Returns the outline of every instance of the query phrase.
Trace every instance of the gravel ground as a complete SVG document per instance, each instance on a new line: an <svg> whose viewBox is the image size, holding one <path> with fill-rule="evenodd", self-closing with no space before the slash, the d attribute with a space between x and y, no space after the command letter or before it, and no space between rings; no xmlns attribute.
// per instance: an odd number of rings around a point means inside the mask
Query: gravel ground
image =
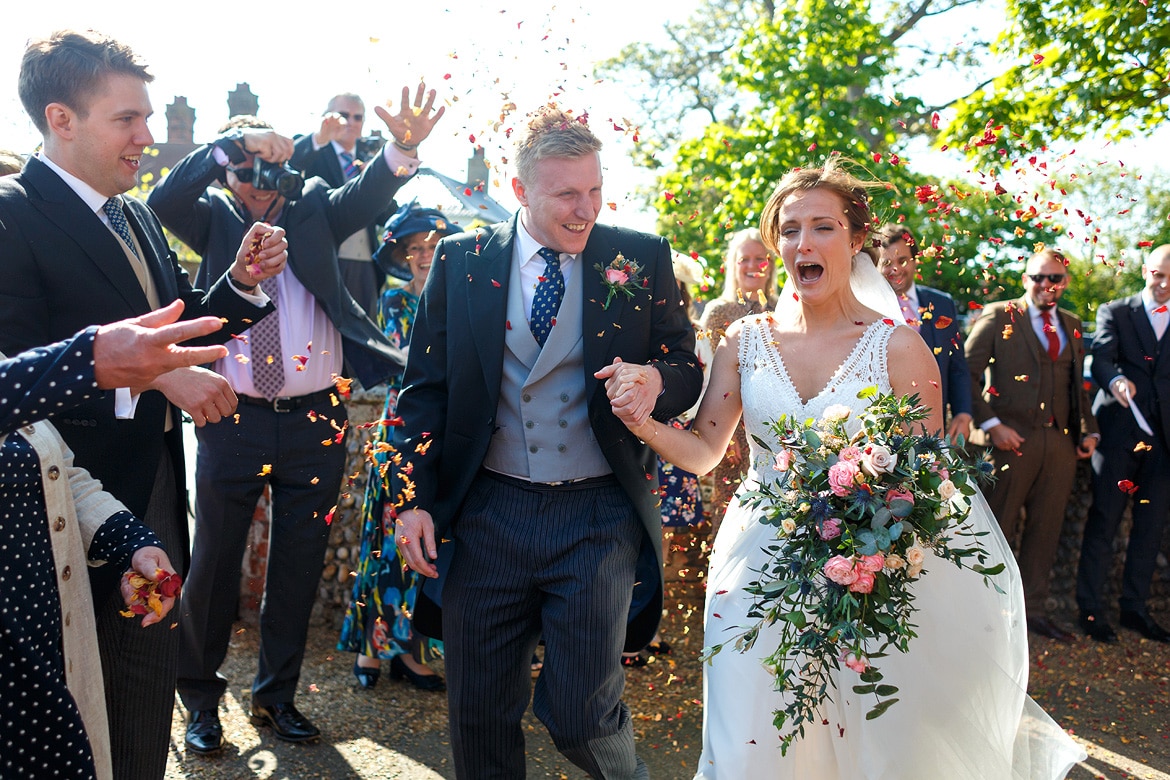
<svg viewBox="0 0 1170 780"><path fill-rule="evenodd" d="M454 777L446 728L446 700L442 694L428 693L384 677L372 692L358 689L351 673L352 656L335 652L336 631L319 627L311 631L297 705L324 733L320 743L293 746L277 740L266 730L259 732L247 721L248 686L256 665L256 632L240 625L222 672L229 681L229 693L220 710L228 745L221 754L208 758L186 753L183 744L183 713L177 705L167 780L259 778L298 780L302 778L435 780ZM1105 646L1083 639L1068 646L1037 637L1032 642L1031 694L1086 747L1091 757L1068 776L1073 780L1128 778L1170 780L1170 644L1155 644L1123 629L1120 644ZM663 633L673 646L672 655L656 657L646 668L629 670L626 701L632 710L639 749L655 780L690 780L701 746L701 667L696 657L702 646L702 586L697 565L682 581L669 583ZM561 757L531 712L526 719L529 777L577 780L586 776ZM1170 624L1170 615L1160 615L1162 624Z"/></svg>

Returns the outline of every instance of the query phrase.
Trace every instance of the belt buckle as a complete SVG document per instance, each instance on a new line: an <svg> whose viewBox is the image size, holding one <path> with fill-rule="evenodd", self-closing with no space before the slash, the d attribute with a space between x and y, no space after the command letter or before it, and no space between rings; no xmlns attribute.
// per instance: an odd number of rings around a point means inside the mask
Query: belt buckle
<svg viewBox="0 0 1170 780"><path fill-rule="evenodd" d="M273 399L272 406L275 413L288 413L294 411L295 409L294 399L290 397L278 397ZM289 404L286 406L282 404Z"/></svg>

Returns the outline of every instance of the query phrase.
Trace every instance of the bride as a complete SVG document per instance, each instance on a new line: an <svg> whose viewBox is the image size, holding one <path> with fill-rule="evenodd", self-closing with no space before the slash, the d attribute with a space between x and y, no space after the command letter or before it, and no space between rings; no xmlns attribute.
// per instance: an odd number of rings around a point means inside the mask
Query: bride
<svg viewBox="0 0 1170 780"><path fill-rule="evenodd" d="M1085 753L1026 695L1029 662L1021 583L1010 549L981 496L977 496L969 522L987 535L980 542L1007 569L994 578L1004 594L984 585L981 576L931 556L916 587L918 635L906 655L895 651L880 661L885 681L900 688L900 701L875 720L864 719L869 705L851 691L860 676L844 667L837 673L820 719L782 755L773 713L789 701L761 662L778 647L779 625L764 629L752 648L740 653L731 641L749 625L750 596L743 591L769 559L763 548L776 542L776 528L758 521L759 512L732 502L714 543L707 586L705 643L727 643L705 669L703 747L695 780L872 780L1062 778ZM823 169L799 169L785 176L763 211L760 229L765 243L781 256L789 278L775 312L746 317L731 326L716 350L708 386L691 431L678 430L642 415L641 420L614 407L630 430L666 460L699 474L710 470L722 456L742 412L749 435L775 442L768 424L784 412L802 419L819 417L828 405L843 404L860 411L858 392L875 384L883 393L917 394L933 412L926 425L929 432L942 429L939 373L933 356L915 331L901 325L897 300L862 249L871 220L866 189L877 184L861 182L832 158ZM764 480L777 479L769 454L752 441L752 468L741 492ZM627 389L619 385L608 389L612 399Z"/></svg>

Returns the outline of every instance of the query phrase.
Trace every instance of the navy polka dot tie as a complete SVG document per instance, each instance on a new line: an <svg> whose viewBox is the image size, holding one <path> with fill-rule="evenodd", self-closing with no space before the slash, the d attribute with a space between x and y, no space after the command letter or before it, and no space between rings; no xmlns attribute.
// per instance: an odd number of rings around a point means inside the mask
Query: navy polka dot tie
<svg viewBox="0 0 1170 780"><path fill-rule="evenodd" d="M111 226L117 235L121 237L135 257L139 257L137 250L129 229L127 220L123 211L121 201L117 195L107 200L103 207Z"/></svg>
<svg viewBox="0 0 1170 780"><path fill-rule="evenodd" d="M559 254L543 246L537 253L546 260L546 268L535 289L530 320L530 329L537 342L543 347L550 333L564 296L565 282L560 266Z"/></svg>

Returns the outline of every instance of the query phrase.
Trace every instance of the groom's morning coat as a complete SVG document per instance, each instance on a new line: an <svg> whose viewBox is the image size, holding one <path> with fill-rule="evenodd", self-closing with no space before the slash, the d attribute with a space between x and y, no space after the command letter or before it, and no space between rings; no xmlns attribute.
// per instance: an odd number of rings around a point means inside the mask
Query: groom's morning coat
<svg viewBox="0 0 1170 780"><path fill-rule="evenodd" d="M402 422L393 439L402 462L391 470L393 494L403 498L399 511L416 507L432 513L437 541L458 518L463 501L496 432L507 328L528 328L527 321L510 322L507 312L516 218L509 221L446 238L438 246L413 327L411 348L397 411ZM592 375L618 357L624 362L643 364L653 361L663 377L664 389L655 406L653 417L663 421L691 407L701 390L701 372L694 354L694 330L681 303L667 242L662 238L616 227L595 225L573 274L581 274L584 369L589 424L610 468L630 499L645 529L642 555L655 557L657 574L655 594L630 621L626 646L638 649L651 640L662 608L661 550L657 463L654 454L613 415L604 385ZM604 309L608 290L601 271L619 255L642 266L639 285L631 298L619 292ZM428 599L419 599L415 620L432 626Z"/></svg>

